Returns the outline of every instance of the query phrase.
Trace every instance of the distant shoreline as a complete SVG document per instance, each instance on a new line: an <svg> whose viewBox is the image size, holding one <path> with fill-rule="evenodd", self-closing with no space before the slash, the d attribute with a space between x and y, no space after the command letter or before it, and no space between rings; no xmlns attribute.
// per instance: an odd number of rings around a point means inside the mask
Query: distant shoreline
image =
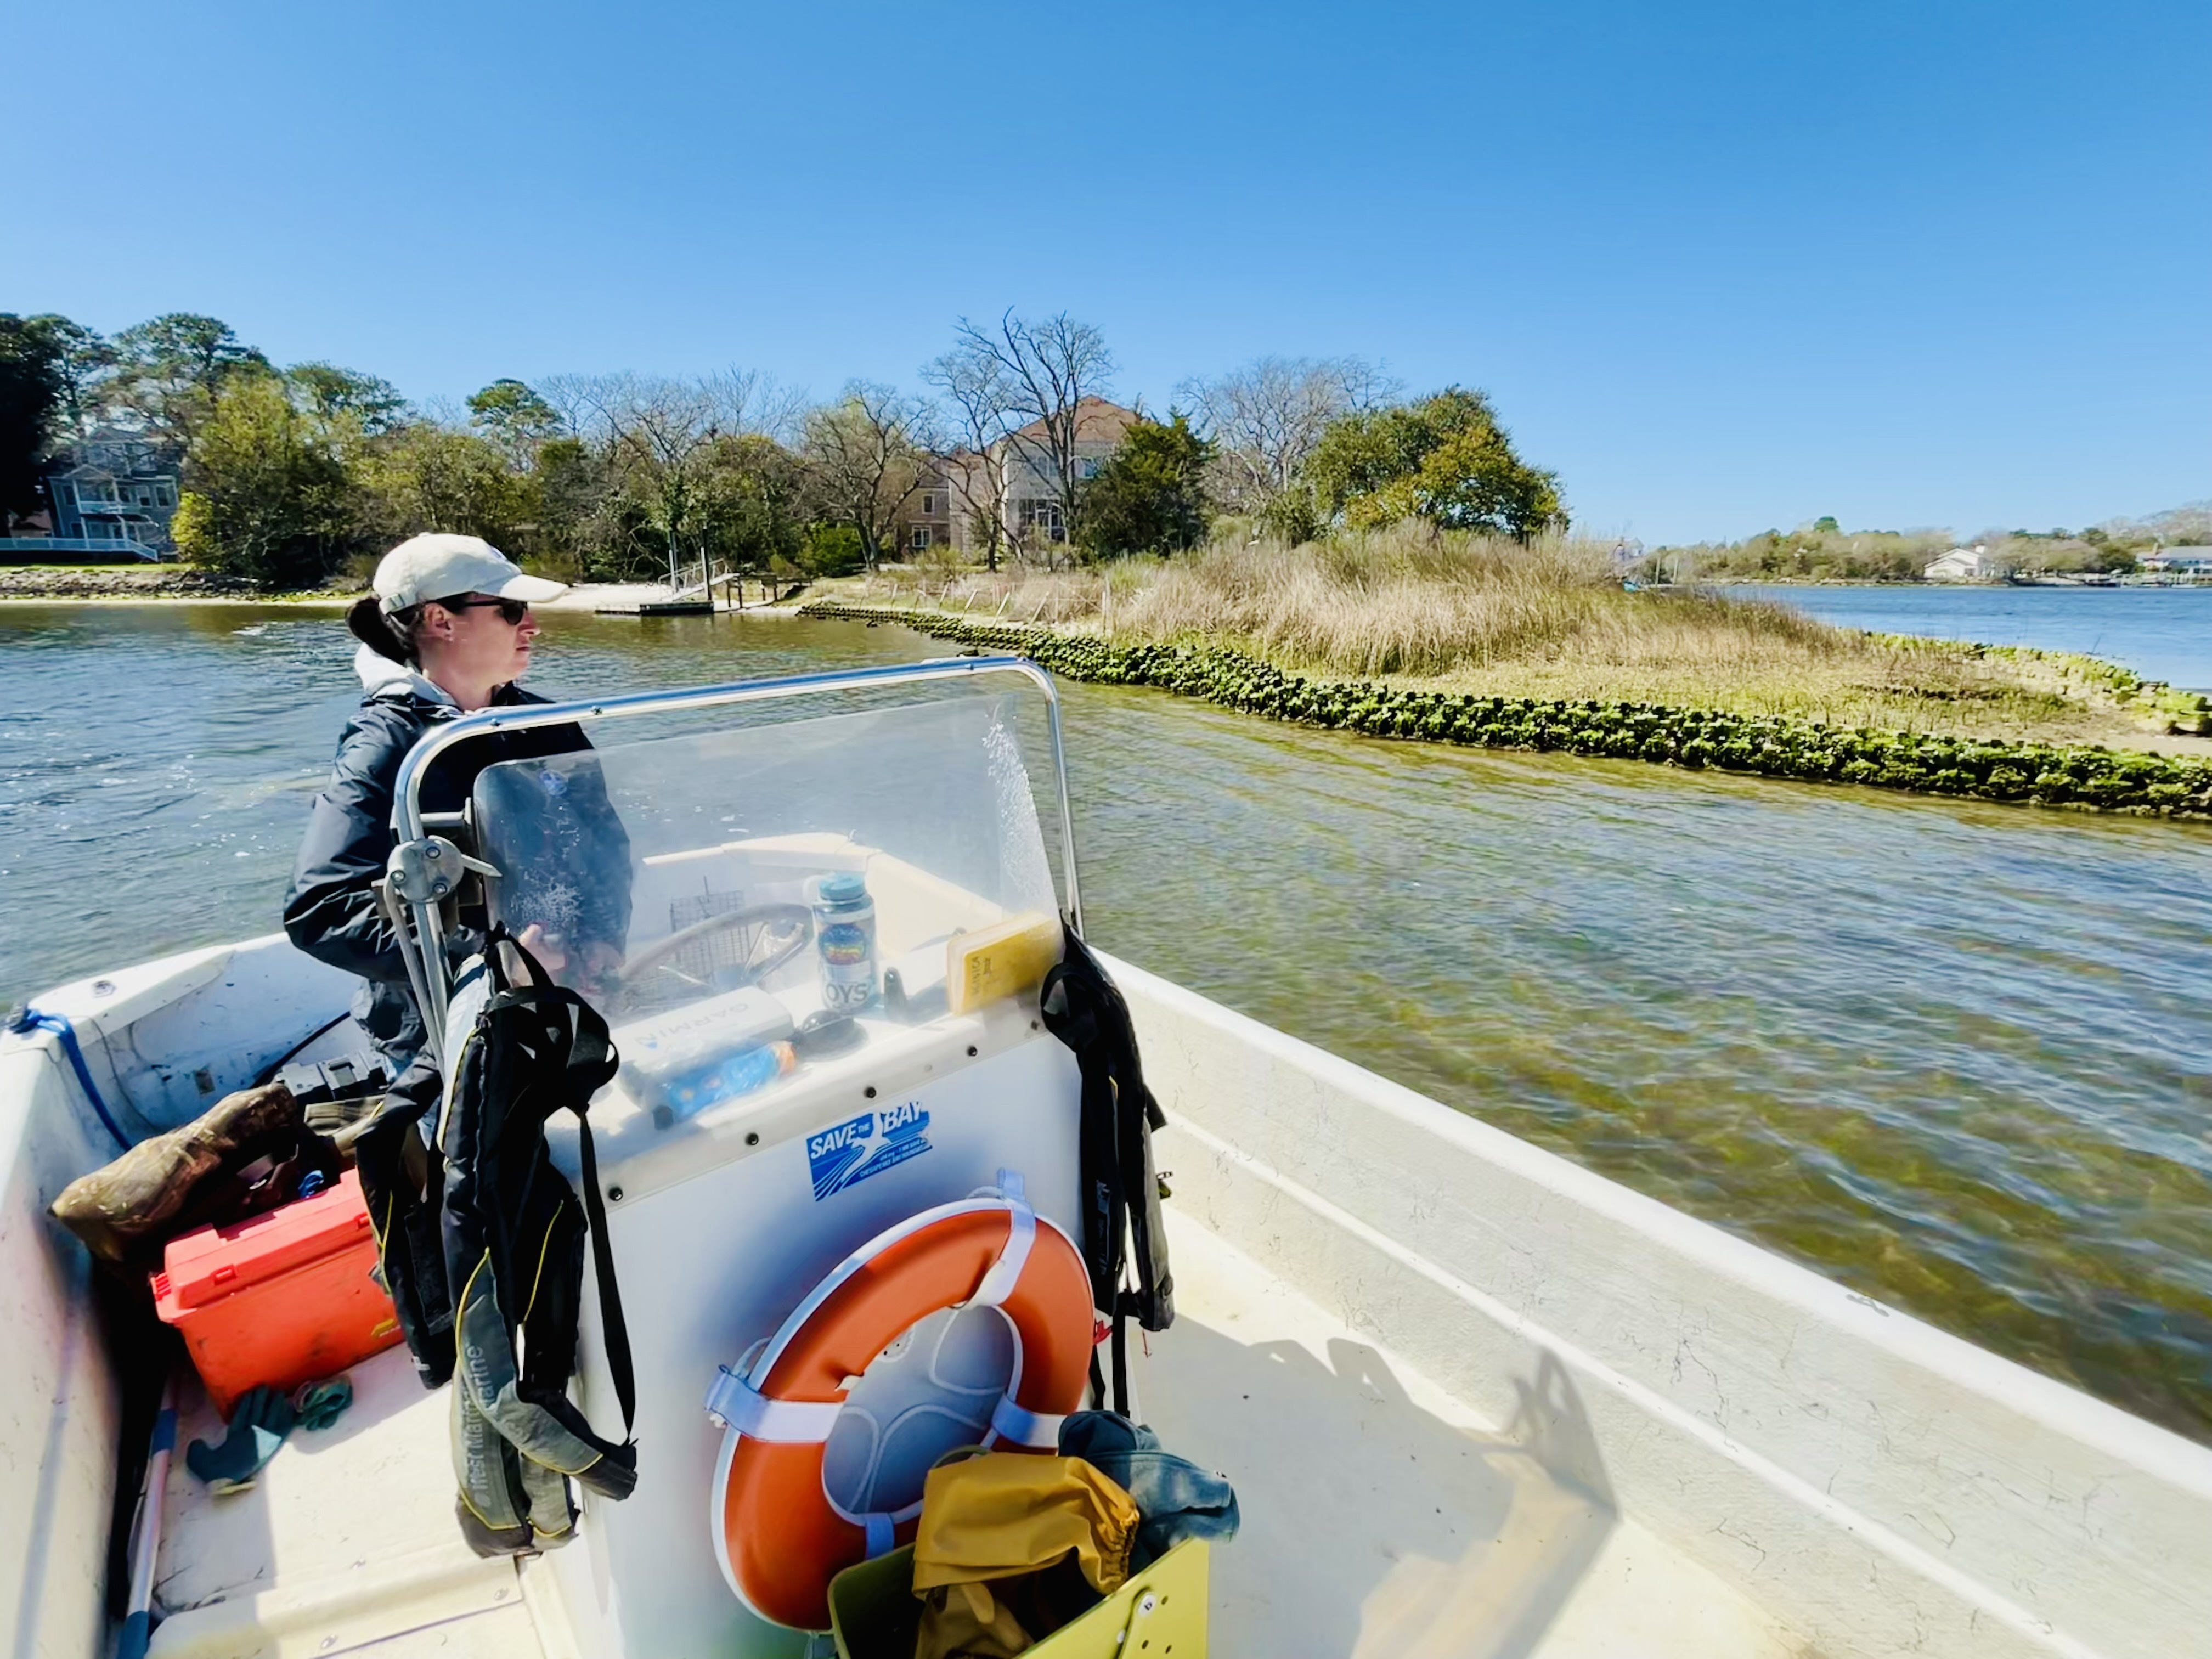
<svg viewBox="0 0 2212 1659"><path fill-rule="evenodd" d="M1871 579L1729 576L1695 580L1691 586L1719 588L1756 587L1847 588L1920 592L1985 592L2030 590L2074 592L2212 592L2212 583L2190 580L2168 581L2140 580L2097 583L2055 581L1998 582L1938 582L1881 580Z"/></svg>
<svg viewBox="0 0 2212 1659"><path fill-rule="evenodd" d="M70 567L0 566L0 605L157 606L190 605L343 611L368 590L256 591L238 581L175 567ZM665 599L666 589L659 584L578 583L558 599L535 606L540 612L635 615L639 603ZM793 605L779 604L722 608L716 616L788 616L794 614Z"/></svg>

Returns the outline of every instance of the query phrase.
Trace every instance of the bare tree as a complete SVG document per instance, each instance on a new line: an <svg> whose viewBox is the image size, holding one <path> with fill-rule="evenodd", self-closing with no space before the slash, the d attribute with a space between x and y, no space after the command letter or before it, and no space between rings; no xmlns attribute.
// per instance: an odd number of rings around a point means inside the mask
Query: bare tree
<svg viewBox="0 0 2212 1659"><path fill-rule="evenodd" d="M1079 511L1080 477L1076 453L1085 398L1103 395L1116 365L1100 331L1060 313L1036 322L1016 318L1010 309L991 331L963 319L958 322L955 354L967 353L994 363L1006 381L1010 422L1004 446L1054 483L1064 533L1072 536Z"/></svg>
<svg viewBox="0 0 2212 1659"><path fill-rule="evenodd" d="M1267 356L1210 380L1189 380L1177 387L1177 396L1190 405L1200 426L1218 445L1214 481L1217 497L1236 512L1259 513L1289 490L1328 425L1345 415L1378 408L1403 388L1382 368L1356 357L1315 359Z"/></svg>
<svg viewBox="0 0 2212 1659"><path fill-rule="evenodd" d="M891 386L855 380L847 385L837 402L811 410L805 418L802 451L814 475L817 489L831 516L856 527L868 567L873 569L908 500L930 479L939 448L926 406Z"/></svg>
<svg viewBox="0 0 2212 1659"><path fill-rule="evenodd" d="M996 571L1006 535L1007 439L1019 424L1014 382L998 356L963 338L956 347L922 368L923 380L938 388L950 410L946 442L934 459L949 489L958 497L969 522L983 540L988 568Z"/></svg>
<svg viewBox="0 0 2212 1659"><path fill-rule="evenodd" d="M731 369L690 380L623 374L553 377L541 383L542 394L572 430L603 451L615 475L647 505L653 523L666 536L671 592L680 586L681 552L693 535L714 447L718 439L789 428L797 397L757 371Z"/></svg>

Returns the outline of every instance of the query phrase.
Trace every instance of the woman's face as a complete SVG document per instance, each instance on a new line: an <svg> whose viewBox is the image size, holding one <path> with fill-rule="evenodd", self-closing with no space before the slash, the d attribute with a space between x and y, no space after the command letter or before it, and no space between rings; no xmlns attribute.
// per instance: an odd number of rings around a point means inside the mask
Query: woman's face
<svg viewBox="0 0 2212 1659"><path fill-rule="evenodd" d="M501 684L520 678L529 666L532 645L540 629L537 617L525 605L519 623L508 623L501 607L519 603L475 593L450 608L439 601L426 605L421 641L424 671L442 684L447 675L465 686Z"/></svg>

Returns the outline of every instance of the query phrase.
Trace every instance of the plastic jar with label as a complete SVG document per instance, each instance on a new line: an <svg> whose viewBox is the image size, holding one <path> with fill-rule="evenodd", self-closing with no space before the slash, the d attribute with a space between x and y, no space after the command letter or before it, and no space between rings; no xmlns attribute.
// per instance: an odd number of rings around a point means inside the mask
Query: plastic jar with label
<svg viewBox="0 0 2212 1659"><path fill-rule="evenodd" d="M878 998L875 907L860 873L847 872L820 878L813 906L817 948L824 1008L850 1013L870 1006Z"/></svg>

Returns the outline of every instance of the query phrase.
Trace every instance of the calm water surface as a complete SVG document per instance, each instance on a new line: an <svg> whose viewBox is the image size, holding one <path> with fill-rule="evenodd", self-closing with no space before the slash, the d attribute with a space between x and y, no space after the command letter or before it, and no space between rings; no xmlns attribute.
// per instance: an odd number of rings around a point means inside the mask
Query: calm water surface
<svg viewBox="0 0 2212 1659"><path fill-rule="evenodd" d="M1856 586L1785 585L1729 587L1729 593L1774 599L1840 626L1993 644L2011 644L2094 655L2123 664L2147 678L2212 692L2212 588L2100 588L1903 584Z"/></svg>
<svg viewBox="0 0 2212 1659"><path fill-rule="evenodd" d="M1069 686L1066 719L1093 934L1134 961L1972 1338L2204 1439L2212 1429L2212 835L2204 829L1684 774L1630 763L1469 753L1283 728L1142 691ZM271 929L306 811L356 690L343 629L331 614L222 607L15 608L0 612L0 1000L104 967ZM533 686L560 696L921 657L942 649L903 630L787 622L634 623L555 617Z"/></svg>

